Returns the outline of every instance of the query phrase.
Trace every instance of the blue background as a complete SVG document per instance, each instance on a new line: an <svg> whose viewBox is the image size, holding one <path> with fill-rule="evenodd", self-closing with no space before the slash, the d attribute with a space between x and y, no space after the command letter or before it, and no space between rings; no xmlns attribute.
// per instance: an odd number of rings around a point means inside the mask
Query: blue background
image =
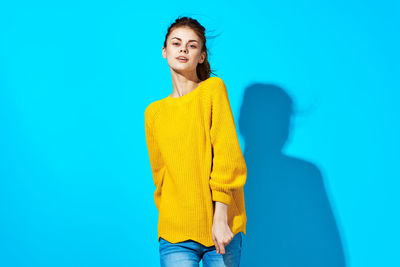
<svg viewBox="0 0 400 267"><path fill-rule="evenodd" d="M144 110L151 102L168 96L172 91L170 71L161 51L168 25L179 15L192 16L205 26L209 36L218 36L207 41L211 66L227 86L241 146L249 169L245 192L248 221L241 266L349 266L353 267L400 266L399 161L400 68L399 1L341 1L256 1L148 2L139 4L132 1L9 1L0 3L0 266L159 266L157 235L157 212L153 200L154 191L144 132Z"/></svg>

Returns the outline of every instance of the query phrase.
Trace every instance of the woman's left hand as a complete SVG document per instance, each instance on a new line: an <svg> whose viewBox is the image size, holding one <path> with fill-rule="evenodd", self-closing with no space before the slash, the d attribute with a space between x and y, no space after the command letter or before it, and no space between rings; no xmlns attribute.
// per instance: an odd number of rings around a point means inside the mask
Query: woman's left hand
<svg viewBox="0 0 400 267"><path fill-rule="evenodd" d="M214 219L212 229L212 238L216 248L216 252L221 254L225 254L225 246L229 244L233 238L233 234L227 222L222 220L218 220Z"/></svg>

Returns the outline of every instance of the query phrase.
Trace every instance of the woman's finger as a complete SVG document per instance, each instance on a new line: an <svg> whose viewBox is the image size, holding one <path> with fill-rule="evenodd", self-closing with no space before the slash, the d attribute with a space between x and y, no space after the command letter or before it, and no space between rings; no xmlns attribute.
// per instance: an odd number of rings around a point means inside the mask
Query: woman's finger
<svg viewBox="0 0 400 267"><path fill-rule="evenodd" d="M225 254L225 246L224 242L221 241L219 244L220 252L218 253L222 254Z"/></svg>
<svg viewBox="0 0 400 267"><path fill-rule="evenodd" d="M215 247L216 247L216 253L219 253L219 248L217 240L213 237L215 236L212 237Z"/></svg>

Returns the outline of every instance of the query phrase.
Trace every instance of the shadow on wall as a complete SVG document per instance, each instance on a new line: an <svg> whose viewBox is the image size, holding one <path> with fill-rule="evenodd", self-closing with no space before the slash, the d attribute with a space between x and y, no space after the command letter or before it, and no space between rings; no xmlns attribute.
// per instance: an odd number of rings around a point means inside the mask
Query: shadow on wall
<svg viewBox="0 0 400 267"><path fill-rule="evenodd" d="M293 100L282 88L269 84L254 84L246 88L239 118L239 129L246 142L244 154L248 171L248 175L244 189L247 220L246 234L243 241L241 261L240 267L340 267L347 266L342 242L334 216L325 190L321 171L313 163L283 154L282 149L288 139L293 111Z"/></svg>

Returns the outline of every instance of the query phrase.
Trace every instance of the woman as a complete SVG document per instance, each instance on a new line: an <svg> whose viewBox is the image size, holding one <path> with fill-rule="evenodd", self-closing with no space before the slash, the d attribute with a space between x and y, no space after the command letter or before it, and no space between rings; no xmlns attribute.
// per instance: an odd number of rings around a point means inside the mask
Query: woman
<svg viewBox="0 0 400 267"><path fill-rule="evenodd" d="M204 266L239 266L243 235L246 234L246 216L243 189L247 175L247 169L237 136L226 87L222 79L218 77L210 77L211 72L207 57L205 30L195 19L184 17L175 20L168 29L162 50L163 57L167 59L170 68L173 86L173 92L167 97L152 103L145 109L145 125L146 139L155 189L154 198L159 215L158 220L158 236L161 266L197 266L202 259Z"/></svg>

